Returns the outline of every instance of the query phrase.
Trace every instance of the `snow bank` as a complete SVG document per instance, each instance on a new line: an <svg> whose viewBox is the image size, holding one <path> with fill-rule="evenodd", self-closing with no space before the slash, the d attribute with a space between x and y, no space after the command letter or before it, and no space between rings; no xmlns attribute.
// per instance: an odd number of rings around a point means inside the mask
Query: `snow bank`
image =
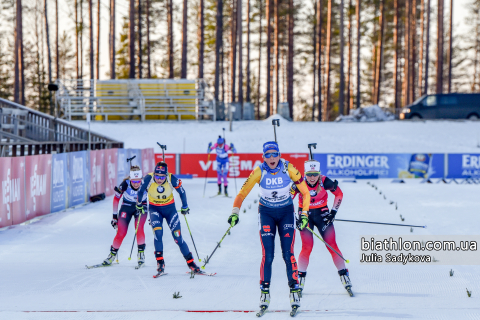
<svg viewBox="0 0 480 320"><path fill-rule="evenodd" d="M349 115L341 116L343 115L339 115L335 121L340 122L368 122L387 121L391 121L395 120L394 114L389 111L385 108L382 108L377 105L373 105L371 106L352 110Z"/></svg>

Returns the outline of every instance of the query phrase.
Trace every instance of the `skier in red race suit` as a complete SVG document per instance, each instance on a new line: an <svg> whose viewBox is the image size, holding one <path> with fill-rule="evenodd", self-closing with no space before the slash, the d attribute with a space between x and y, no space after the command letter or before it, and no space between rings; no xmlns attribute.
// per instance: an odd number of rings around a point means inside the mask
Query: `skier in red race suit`
<svg viewBox="0 0 480 320"><path fill-rule="evenodd" d="M341 190L338 186L338 180L333 181L325 176L321 175L319 162L315 160L309 160L305 162L305 180L311 197L309 211L309 221L308 226L313 230L315 225L325 242L340 254L341 252L337 245L335 237L335 229L333 223L334 220L343 198L343 194ZM300 233L302 241L302 248L298 261L300 287L302 292L305 286L305 281L309 259L313 246L313 234L308 229L304 229ZM346 269L344 260L327 246L337 270L343 285L347 289L353 287L349 278L348 268ZM299 215L303 210L303 197L294 183L291 189L292 199L299 193ZM329 211L327 204L328 197L327 190L336 196L331 210Z"/></svg>

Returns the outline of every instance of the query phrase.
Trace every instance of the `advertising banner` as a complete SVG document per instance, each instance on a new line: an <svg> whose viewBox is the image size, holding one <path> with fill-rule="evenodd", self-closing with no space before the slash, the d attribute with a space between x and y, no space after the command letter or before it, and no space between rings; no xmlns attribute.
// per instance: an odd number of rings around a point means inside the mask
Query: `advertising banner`
<svg viewBox="0 0 480 320"><path fill-rule="evenodd" d="M480 178L480 154L448 154L447 178Z"/></svg>
<svg viewBox="0 0 480 320"><path fill-rule="evenodd" d="M105 192L105 181L104 168L105 164L104 155L104 150L96 150L94 151L90 151L89 171L90 177L90 196L93 196L101 194Z"/></svg>
<svg viewBox="0 0 480 320"><path fill-rule="evenodd" d="M13 212L11 204L12 189L11 168L11 158L2 157L0 160L0 173L1 189L2 195L0 205L0 227L6 227L12 225Z"/></svg>
<svg viewBox="0 0 480 320"><path fill-rule="evenodd" d="M52 154L46 154L44 155L25 156L25 179L26 201L26 220L32 219L32 218L50 213L51 209L50 203L51 199L51 184Z"/></svg>
<svg viewBox="0 0 480 320"><path fill-rule="evenodd" d="M26 212L25 207L26 203L25 192L25 157L16 157L12 158L11 169L11 181L10 198L9 198L13 212L13 219L12 224L18 224L22 223L26 221Z"/></svg>
<svg viewBox="0 0 480 320"><path fill-rule="evenodd" d="M88 151L81 151L77 152L68 153L69 158L68 167L69 180L68 199L68 206L70 207L78 205L86 202L87 198L88 173L87 169L88 165L87 160Z"/></svg>
<svg viewBox="0 0 480 320"><path fill-rule="evenodd" d="M105 196L109 196L114 194L114 188L117 182L117 169L118 153L118 149L104 149L105 158L104 156L105 164L104 168L105 172Z"/></svg>
<svg viewBox="0 0 480 320"><path fill-rule="evenodd" d="M51 212L57 212L63 210L67 208L68 179L67 169L68 167L68 154L64 153L60 154L52 154L52 174L51 197Z"/></svg>
<svg viewBox="0 0 480 320"><path fill-rule="evenodd" d="M174 174L177 172L176 159L177 155L175 154L165 154L165 162L167 163L169 172ZM164 160L162 158L162 153L158 154L158 153L154 155L154 165L150 172L153 172L156 162L157 163ZM181 158L184 155L180 155ZM183 173L181 172L181 174L185 174Z"/></svg>
<svg viewBox="0 0 480 320"><path fill-rule="evenodd" d="M333 153L331 154L314 154L314 158L320 162L322 174L334 178L427 178L444 178L444 154L351 154L342 154Z"/></svg>
<svg viewBox="0 0 480 320"><path fill-rule="evenodd" d="M126 149L117 149L118 156L117 165L117 184L115 185L119 185L129 174L129 165L126 160L127 158L127 153Z"/></svg>
<svg viewBox="0 0 480 320"><path fill-rule="evenodd" d="M216 154L210 154L210 160L207 164L207 159L208 155L204 153L205 154L182 154L180 160L180 170L181 174L190 174L194 177L204 177L208 167L208 177L217 177L217 169ZM237 153L229 156L229 172L228 177L232 177L247 178L253 169L263 162L262 154L254 153ZM303 171L303 164L308 158L308 153L287 153L281 155L282 158L290 162L301 171Z"/></svg>
<svg viewBox="0 0 480 320"><path fill-rule="evenodd" d="M146 174L150 172L153 172L155 165L155 158L154 149L152 148L145 148L147 149L142 149L141 154L142 152L142 164L141 168L144 174ZM169 172L175 173L175 171L171 171Z"/></svg>

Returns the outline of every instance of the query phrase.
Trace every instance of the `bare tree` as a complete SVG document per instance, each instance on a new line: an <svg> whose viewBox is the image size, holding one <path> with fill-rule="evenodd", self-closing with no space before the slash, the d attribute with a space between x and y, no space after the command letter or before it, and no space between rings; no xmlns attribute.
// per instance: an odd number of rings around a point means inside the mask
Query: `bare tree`
<svg viewBox="0 0 480 320"><path fill-rule="evenodd" d="M417 0L413 0L412 10L411 29L410 27L411 35L411 62L409 65L411 70L410 71L410 99L409 103L413 103L416 98L416 71L415 65L416 59L417 41L416 43L417 29L416 23L417 21Z"/></svg>
<svg viewBox="0 0 480 320"><path fill-rule="evenodd" d="M423 94L427 94L428 92L429 70L429 43L430 37L429 39L430 31L430 0L427 0L426 19L427 20L426 25L426 33L425 37L426 41L425 46L425 81L424 85Z"/></svg>
<svg viewBox="0 0 480 320"><path fill-rule="evenodd" d="M287 73L287 101L289 105L289 113L291 118L293 119L294 87L294 68L293 64L294 58L294 44L293 40L294 36L294 16L295 16L293 0L289 0L288 5L289 9L288 18L288 50Z"/></svg>
<svg viewBox="0 0 480 320"><path fill-rule="evenodd" d="M316 17L317 28L316 26L317 34L316 48L317 54L317 76L318 82L317 86L318 102L318 113L317 117L318 121L322 121L322 68L321 70L322 62L322 43L321 39L322 31L322 0L317 0L317 19Z"/></svg>
<svg viewBox="0 0 480 320"><path fill-rule="evenodd" d="M109 36L110 52L110 76L111 80L116 78L115 71L115 60L116 62L115 53L116 55L115 48L115 0L110 0L110 32Z"/></svg>
<svg viewBox="0 0 480 320"><path fill-rule="evenodd" d="M59 57L59 29L58 10L58 0L55 0L56 10L55 9L56 21L56 78L58 79L60 78Z"/></svg>
<svg viewBox="0 0 480 320"><path fill-rule="evenodd" d="M316 95L316 65L317 43L317 21L316 23L318 9L317 6L317 2L315 2L314 7L314 14L313 35L313 85L312 106L312 121L316 120L315 119L315 115Z"/></svg>
<svg viewBox="0 0 480 320"><path fill-rule="evenodd" d="M223 68L223 59L220 61L222 57L221 54L222 43L223 33L223 0L216 0L216 6L217 10L216 15L216 27L215 58L215 84L214 82L215 90L215 100L217 104L219 100L219 94L220 74L219 74L221 65ZM223 78L223 71L222 73L222 80ZM222 90L223 95L224 90ZM222 97L222 101L224 100Z"/></svg>
<svg viewBox="0 0 480 320"><path fill-rule="evenodd" d="M230 71L231 83L230 81L231 89L230 93L231 95L231 102L235 102L236 96L236 63L237 41L236 25L237 17L237 0L233 0L232 3L231 25L230 44L231 45L230 52L230 57L231 61L230 63L231 73Z"/></svg>
<svg viewBox="0 0 480 320"><path fill-rule="evenodd" d="M379 104L380 98L381 75L382 71L383 46L384 16L384 0L380 0L380 7L379 12L380 10L379 23L379 29L377 49L376 67L375 89L374 104Z"/></svg>
<svg viewBox="0 0 480 320"><path fill-rule="evenodd" d="M398 92L398 74L399 44L398 37L399 29L398 18L399 20L399 15L398 0L394 0L394 32L393 36L394 54L394 67L393 74L394 96L394 105L395 109L399 109Z"/></svg>
<svg viewBox="0 0 480 320"><path fill-rule="evenodd" d="M14 102L19 103L23 105L25 104L25 91L24 70L23 47L23 8L21 0L16 0L16 16L15 39L15 50L14 57L15 61L14 90Z"/></svg>
<svg viewBox="0 0 480 320"><path fill-rule="evenodd" d="M422 95L423 91L423 62L424 50L423 52L424 46L424 19L425 13L424 6L425 8L424 0L421 0L420 9L420 32L419 49L418 70L418 84L419 94Z"/></svg>
<svg viewBox="0 0 480 320"><path fill-rule="evenodd" d="M79 63L80 65L79 58L79 32L78 13L78 4L77 0L75 0L75 5L74 3L75 9L75 33L76 47L75 51L76 61L76 78L78 79L80 78L79 69Z"/></svg>
<svg viewBox="0 0 480 320"><path fill-rule="evenodd" d="M340 115L344 115L344 98L345 90L344 67L344 0L341 0L340 3L340 72L339 95L339 111Z"/></svg>
<svg viewBox="0 0 480 320"><path fill-rule="evenodd" d="M52 69L51 64L52 66L51 53L51 48L49 39L49 28L48 17L47 0L44 0L44 20L45 24L46 40L47 49L48 77L48 83L52 83ZM52 100L51 93L49 90L50 115L54 115L54 107L52 103Z"/></svg>
<svg viewBox="0 0 480 320"><path fill-rule="evenodd" d="M135 76L135 0L129 0L130 4L129 9L129 78L134 80Z"/></svg>
<svg viewBox="0 0 480 320"><path fill-rule="evenodd" d="M93 4L92 0L88 0L89 10L89 44L90 48L89 52L90 72L90 79L95 79L94 68L95 64L94 55L94 40L93 33L94 35L93 28ZM47 40L48 38L48 31L47 33ZM46 3L47 0L45 0Z"/></svg>
<svg viewBox="0 0 480 320"><path fill-rule="evenodd" d="M96 61L96 79L99 79L100 69L100 24L101 18L100 20L101 14L100 16L101 8L101 1L99 0L97 0L97 42ZM57 1L59 0L55 0Z"/></svg>
<svg viewBox="0 0 480 320"><path fill-rule="evenodd" d="M352 63L352 16L351 14L352 0L349 0L348 9L348 48L347 65L347 69L346 92L347 92L346 99L347 105L346 114L349 114L350 110L353 106L353 102L351 88L352 87L351 83L351 79L352 73L351 75Z"/></svg>
<svg viewBox="0 0 480 320"><path fill-rule="evenodd" d="M242 0L238 0L237 5L237 26L238 48L238 64L239 62L238 70L239 74L238 83L238 100L240 104L241 111L240 112L240 119L243 119L243 103L244 99L243 94L243 47L242 42L243 38L242 17Z"/></svg>
<svg viewBox="0 0 480 320"><path fill-rule="evenodd" d="M184 0L183 3L183 12L182 33L182 47L181 74L181 78L186 78L187 76L187 36L188 28L187 30L188 18L188 0Z"/></svg>
<svg viewBox="0 0 480 320"><path fill-rule="evenodd" d="M267 24L266 29L266 34L267 38L266 42L267 58L267 76L266 83L267 81L266 94L266 100L267 104L266 117L268 118L271 113L271 76L271 20L271 0L266 0L266 22Z"/></svg>
<svg viewBox="0 0 480 320"><path fill-rule="evenodd" d="M204 76L204 31L205 27L204 22L204 0L200 0L198 15L199 15L198 20L199 18L198 37L199 46L198 55L198 78L203 80Z"/></svg>
<svg viewBox="0 0 480 320"><path fill-rule="evenodd" d="M142 34L142 11L141 0L138 0L137 4L138 16L138 56L137 54L138 63L137 61L138 67L138 78L141 79L143 78L142 72L143 66L143 55Z"/></svg>
<svg viewBox="0 0 480 320"><path fill-rule="evenodd" d="M327 25L326 53L325 70L326 79L325 90L325 94L323 110L323 117L324 121L329 121L330 97L330 68L331 48L332 24L331 19L332 21L332 4L333 0L328 0Z"/></svg>
<svg viewBox="0 0 480 320"><path fill-rule="evenodd" d="M173 0L166 0L167 12L168 35L167 36L168 47L169 67L169 78L173 79L174 77L174 60L173 53L174 55L173 44Z"/></svg>
<svg viewBox="0 0 480 320"><path fill-rule="evenodd" d="M453 0L450 0L450 7L449 36L449 41L448 62L448 93L452 92L451 91L452 73L452 56L453 50L452 52L453 38Z"/></svg>
<svg viewBox="0 0 480 320"><path fill-rule="evenodd" d="M405 17L404 40L404 81L403 86L404 84L403 91L403 104L406 105L410 102L409 94L410 92L409 87L410 89L410 66L411 62L410 39L411 9L411 0L406 0L405 5Z"/></svg>
<svg viewBox="0 0 480 320"><path fill-rule="evenodd" d="M443 55L444 43L444 32L443 28L444 20L443 22L444 16L444 0L438 0L438 4L437 11L438 9L437 24L437 45L436 78L436 93L438 94L443 93L443 65L444 59Z"/></svg>
<svg viewBox="0 0 480 320"><path fill-rule="evenodd" d="M251 79L250 72L250 0L247 0L246 9L247 32L247 53L246 80L246 101L249 102L251 101L251 92L250 77Z"/></svg>
<svg viewBox="0 0 480 320"><path fill-rule="evenodd" d="M356 9L357 31L357 50L356 57L357 61L356 66L356 78L357 76L356 85L356 108L359 109L360 107L361 102L360 83L360 54L361 32L361 22L360 18L361 4L361 0L356 0Z"/></svg>
<svg viewBox="0 0 480 320"><path fill-rule="evenodd" d="M273 8L274 12L274 61L275 65L274 66L275 80L274 91L274 96L273 113L277 113L277 111L279 100L279 72L280 68L279 63L279 54L280 56L279 47L279 0L274 0Z"/></svg>
<svg viewBox="0 0 480 320"><path fill-rule="evenodd" d="M150 0L146 0L146 21L147 41L147 76L150 80L152 78L151 69L151 50L150 31Z"/></svg>
<svg viewBox="0 0 480 320"><path fill-rule="evenodd" d="M259 20L259 50L258 71L258 76L257 93L257 97L256 116L257 120L261 119L260 118L260 98L261 76L261 70L262 38L262 34L263 34L262 30L263 4L263 0L260 0L259 5L260 5ZM268 3L269 0L267 0Z"/></svg>

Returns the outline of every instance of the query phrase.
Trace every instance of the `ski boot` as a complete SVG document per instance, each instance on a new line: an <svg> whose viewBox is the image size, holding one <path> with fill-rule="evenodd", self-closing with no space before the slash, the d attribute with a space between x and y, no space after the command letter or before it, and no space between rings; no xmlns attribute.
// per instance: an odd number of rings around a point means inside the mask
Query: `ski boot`
<svg viewBox="0 0 480 320"><path fill-rule="evenodd" d="M295 284L290 287L290 302L292 310L291 309L290 316L293 317L297 314L298 309L301 305L300 301L301 295L301 291L298 284Z"/></svg>
<svg viewBox="0 0 480 320"><path fill-rule="evenodd" d="M137 256L138 262L138 266L134 267L137 269L141 268L145 263L145 256L144 252L145 248L145 244L143 244L138 246L138 251Z"/></svg>
<svg viewBox="0 0 480 320"><path fill-rule="evenodd" d="M189 253L185 258L188 266L192 271L195 274L202 274L205 272L202 272L198 266L195 263L191 253Z"/></svg>
<svg viewBox="0 0 480 320"><path fill-rule="evenodd" d="M255 315L259 317L263 316L266 312L269 306L270 301L269 284L270 283L264 282L262 280L260 288L261 289L260 304L259 302L260 311Z"/></svg>
<svg viewBox="0 0 480 320"><path fill-rule="evenodd" d="M103 261L102 266L110 266L113 262L114 261L118 251L118 249L115 249L112 245L110 251L110 252L107 258Z"/></svg>
<svg viewBox="0 0 480 320"><path fill-rule="evenodd" d="M299 270L298 274L299 278L300 297L301 299L302 295L305 285L305 280L307 272L300 272Z"/></svg>
<svg viewBox="0 0 480 320"><path fill-rule="evenodd" d="M340 277L340 279L343 285L349 294L349 295L353 297L353 293L351 289L352 288L352 284L350 280L349 275L348 269L341 269L343 270L339 270L338 273Z"/></svg>
<svg viewBox="0 0 480 320"><path fill-rule="evenodd" d="M217 195L221 195L222 190L221 189L221 184L218 184L218 190L219 188L218 193Z"/></svg>
<svg viewBox="0 0 480 320"><path fill-rule="evenodd" d="M163 252L155 252L155 256L157 261L157 274L152 277L156 278L159 277L165 274L165 264L163 256Z"/></svg>
<svg viewBox="0 0 480 320"><path fill-rule="evenodd" d="M228 196L227 185L225 185L224 188L224 193L227 198Z"/></svg>

